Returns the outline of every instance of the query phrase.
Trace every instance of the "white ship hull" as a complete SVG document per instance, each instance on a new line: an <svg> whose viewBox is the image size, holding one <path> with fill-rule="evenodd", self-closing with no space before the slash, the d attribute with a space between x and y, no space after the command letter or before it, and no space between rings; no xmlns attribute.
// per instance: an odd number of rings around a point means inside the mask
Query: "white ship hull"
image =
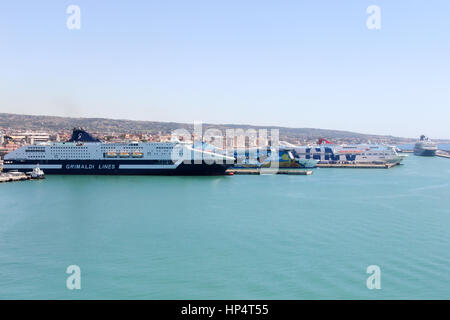
<svg viewBox="0 0 450 320"><path fill-rule="evenodd" d="M394 147L379 145L367 145L363 144L359 145L345 145L323 144L322 145L308 146L303 146L295 147L294 150L295 157L299 159L312 159L318 161L318 163L399 163L404 159L396 152Z"/></svg>
<svg viewBox="0 0 450 320"><path fill-rule="evenodd" d="M10 153L5 156L3 170L8 171L15 170L25 172L32 170L38 165L47 174L84 174L115 175L119 174L128 175L215 175L224 174L227 168L234 164L234 158L211 152L195 149L191 145L168 142L164 143L103 143L93 138L83 130L76 129L70 142L31 145L20 148Z"/></svg>

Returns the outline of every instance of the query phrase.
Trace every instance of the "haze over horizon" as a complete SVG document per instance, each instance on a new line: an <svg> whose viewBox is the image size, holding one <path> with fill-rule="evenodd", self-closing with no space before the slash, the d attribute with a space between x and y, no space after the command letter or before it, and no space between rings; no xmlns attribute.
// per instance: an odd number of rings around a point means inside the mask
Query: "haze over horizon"
<svg viewBox="0 0 450 320"><path fill-rule="evenodd" d="M6 113L0 112L0 119L2 119L2 115L13 115L29 117L59 117L63 119L74 119L74 124L65 128L65 129L70 130L74 127L78 127L77 123L79 119L84 120L101 120L122 121L153 122L160 124L169 124L171 123L183 125L194 125L195 123L199 124L199 121L191 122L166 121L162 121L151 119L134 119L122 118L100 117L74 117L57 115L35 114L28 114ZM271 128L278 127L281 129L295 129L326 130L338 132L348 132L353 134L357 134L379 136L390 136L392 135L382 134L368 133L336 129L330 128L298 127L282 126L267 124L266 125L242 123L216 123L200 122L200 124L211 126L209 125L215 125L219 128L223 126L242 126L244 130L246 126L254 127ZM394 138L416 139L419 137L392 136ZM331 139L336 138L331 134L325 135L322 136ZM438 140L450 141L450 139L443 137L439 138L434 138ZM17 120L15 127L17 126ZM83 129L85 127L82 125ZM204 130L206 129L204 126Z"/></svg>
<svg viewBox="0 0 450 320"><path fill-rule="evenodd" d="M28 3L21 1L4 3L0 12L0 37L6 45L0 52L0 112L23 114L191 123L195 121L216 124L241 124L303 128L317 128L414 138L424 133L432 138L450 139L450 85L449 1L396 1L376 0L324 1L320 2L287 0L281 3L254 0L217 2L203 0L162 2L150 1L121 2L76 0L70 1L45 0ZM369 30L366 26L368 5L377 5L382 9L382 30ZM81 8L81 30L68 30L66 26L67 8L71 3Z"/></svg>

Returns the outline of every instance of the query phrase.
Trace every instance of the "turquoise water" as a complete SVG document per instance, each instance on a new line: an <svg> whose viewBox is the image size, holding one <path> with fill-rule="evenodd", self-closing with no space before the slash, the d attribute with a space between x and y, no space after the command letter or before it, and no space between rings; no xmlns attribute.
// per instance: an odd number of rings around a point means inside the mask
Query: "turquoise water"
<svg viewBox="0 0 450 320"><path fill-rule="evenodd" d="M31 181L0 184L0 298L48 298L202 299L349 299L450 298L450 159L417 157L410 155L402 166L389 169L316 169L311 176L148 177L49 176L45 181ZM66 287L66 268L70 265L80 265L82 289L70 291ZM381 290L368 290L366 286L366 267L377 264L381 269Z"/></svg>

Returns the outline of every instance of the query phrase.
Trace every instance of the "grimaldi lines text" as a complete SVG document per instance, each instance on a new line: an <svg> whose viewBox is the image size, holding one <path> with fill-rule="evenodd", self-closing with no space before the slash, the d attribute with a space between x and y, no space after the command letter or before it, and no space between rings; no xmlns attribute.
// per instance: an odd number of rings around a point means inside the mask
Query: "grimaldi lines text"
<svg viewBox="0 0 450 320"><path fill-rule="evenodd" d="M234 162L234 158L217 153L196 149L192 145L172 142L158 143L103 143L93 137L81 128L75 128L70 141L59 143L47 143L22 147L6 155L4 159L4 171L10 171L15 170L23 172L29 171L38 165L47 174L96 174L115 175L119 174L130 175L218 175L223 174Z"/></svg>

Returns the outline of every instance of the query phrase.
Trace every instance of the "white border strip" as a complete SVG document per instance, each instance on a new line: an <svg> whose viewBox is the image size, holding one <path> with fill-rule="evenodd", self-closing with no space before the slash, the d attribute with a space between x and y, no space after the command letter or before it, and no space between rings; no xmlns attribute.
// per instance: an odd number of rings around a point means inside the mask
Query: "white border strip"
<svg viewBox="0 0 450 320"><path fill-rule="evenodd" d="M121 165L123 164L119 165L119 169L175 169L179 166L177 165Z"/></svg>
<svg viewBox="0 0 450 320"><path fill-rule="evenodd" d="M3 168L6 169L32 169L36 168L36 164L23 164L25 165L17 164L4 164ZM59 164L53 164L55 165L49 164L41 164L40 163L39 168L44 169L61 169L63 165Z"/></svg>

